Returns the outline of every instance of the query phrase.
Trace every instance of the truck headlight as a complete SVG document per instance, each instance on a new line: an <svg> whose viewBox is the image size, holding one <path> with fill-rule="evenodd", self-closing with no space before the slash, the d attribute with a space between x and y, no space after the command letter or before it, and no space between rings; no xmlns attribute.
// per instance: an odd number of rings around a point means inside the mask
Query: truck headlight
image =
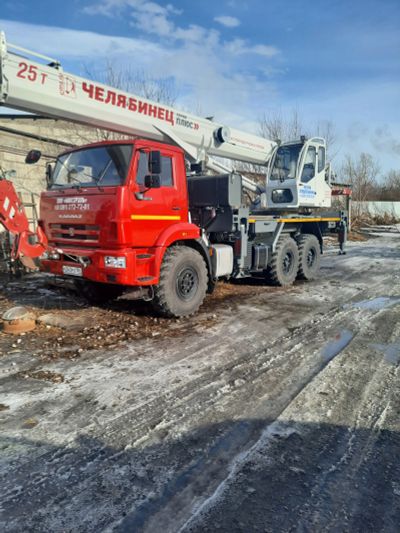
<svg viewBox="0 0 400 533"><path fill-rule="evenodd" d="M105 256L104 261L105 261L105 265L106 267L117 268L126 268L126 258L124 257L109 256Z"/></svg>

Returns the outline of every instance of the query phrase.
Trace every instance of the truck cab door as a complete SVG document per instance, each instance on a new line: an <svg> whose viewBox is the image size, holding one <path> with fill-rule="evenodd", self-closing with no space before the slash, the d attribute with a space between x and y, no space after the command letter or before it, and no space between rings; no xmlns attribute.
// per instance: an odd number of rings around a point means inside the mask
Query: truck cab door
<svg viewBox="0 0 400 533"><path fill-rule="evenodd" d="M310 207L325 207L330 206L331 200L331 193L329 179L330 172L326 173L326 149L324 139L313 138L306 142L302 151L300 162L298 178L298 190L299 206Z"/></svg>
<svg viewBox="0 0 400 533"><path fill-rule="evenodd" d="M160 188L145 189L145 176L150 174L149 163L150 148L145 147L136 150L133 166L133 172L135 176L133 187L131 216L134 247L150 247L154 246L162 232L170 226L182 222L188 222L188 209L186 179L183 164L179 159L176 152L169 151L167 147L161 150Z"/></svg>
<svg viewBox="0 0 400 533"><path fill-rule="evenodd" d="M276 148L272 156L268 167L266 183L266 206L270 209L277 209L296 208L298 205L298 165L301 152L303 147L303 143L286 143L281 145Z"/></svg>

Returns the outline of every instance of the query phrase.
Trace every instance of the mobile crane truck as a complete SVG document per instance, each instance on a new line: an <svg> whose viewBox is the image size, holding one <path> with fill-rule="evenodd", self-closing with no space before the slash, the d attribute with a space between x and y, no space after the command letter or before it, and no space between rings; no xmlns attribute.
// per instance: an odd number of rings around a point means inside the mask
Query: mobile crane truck
<svg viewBox="0 0 400 533"><path fill-rule="evenodd" d="M264 275L275 285L289 286L298 278L310 280L317 276L323 245L323 236L330 233L345 234L346 212L331 210L331 175L324 138L312 138L281 144L219 124L65 72L58 61L6 42L5 33L0 34L0 105L114 131L134 138L130 140L105 141L67 150L58 157L55 164L47 167L47 190L41 194L39 227L33 235L23 208L11 181L0 180L0 223L14 235L13 257L28 261L39 257L42 271L75 279L83 294L93 301L102 302L118 297L127 287L139 297L151 300L156 310L164 316L184 316L196 312L219 278L239 278ZM260 186L226 166L212 156L266 166L266 185ZM243 200L243 189L256 194L256 200L250 208ZM27 163L36 162L41 154L33 149L27 156Z"/></svg>

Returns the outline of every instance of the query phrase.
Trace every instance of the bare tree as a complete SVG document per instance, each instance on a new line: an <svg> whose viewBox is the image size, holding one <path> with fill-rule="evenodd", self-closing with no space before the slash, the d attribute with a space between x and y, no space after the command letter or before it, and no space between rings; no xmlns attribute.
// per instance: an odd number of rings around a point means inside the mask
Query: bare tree
<svg viewBox="0 0 400 533"><path fill-rule="evenodd" d="M100 81L105 84L124 91L136 94L147 99L170 106L175 104L177 97L177 91L173 80L169 78L157 78L151 76L143 70L136 70L129 68L122 70L116 68L112 63L108 62L104 74L99 76Z"/></svg>
<svg viewBox="0 0 400 533"><path fill-rule="evenodd" d="M292 141L300 138L301 134L310 137L315 136L324 137L326 144L328 157L332 160L338 153L334 146L337 139L335 127L332 121L328 120L320 120L314 125L305 126L301 115L297 109L293 109L286 115L280 110L264 114L259 121L259 131L260 135L268 139L284 142Z"/></svg>
<svg viewBox="0 0 400 533"><path fill-rule="evenodd" d="M306 132L303 129L302 121L298 110L294 109L288 115L284 115L281 110L265 113L264 114L259 121L259 134L265 138L273 140L278 140L285 142L297 139Z"/></svg>
<svg viewBox="0 0 400 533"><path fill-rule="evenodd" d="M388 171L383 178L382 183L379 190L379 195L377 199L384 201L400 201L400 171L392 170Z"/></svg>
<svg viewBox="0 0 400 533"><path fill-rule="evenodd" d="M349 155L346 156L342 170L342 174L344 179L347 183L351 184L353 192L352 196L354 201L353 204L353 224L361 220L365 210L362 202L371 200L376 189L377 177L379 173L379 167L377 163L371 155L367 153L361 153L356 161Z"/></svg>
<svg viewBox="0 0 400 533"><path fill-rule="evenodd" d="M336 147L337 137L335 127L332 121L328 120L322 120L317 122L315 130L315 135L324 138L326 142L327 158L332 161L337 155L340 149Z"/></svg>
<svg viewBox="0 0 400 533"><path fill-rule="evenodd" d="M376 187L376 179L379 173L379 167L377 163L371 155L367 153L361 153L358 159L354 160L350 155L346 156L342 171L344 177L348 183L352 185L353 191L353 199L360 202L369 200Z"/></svg>

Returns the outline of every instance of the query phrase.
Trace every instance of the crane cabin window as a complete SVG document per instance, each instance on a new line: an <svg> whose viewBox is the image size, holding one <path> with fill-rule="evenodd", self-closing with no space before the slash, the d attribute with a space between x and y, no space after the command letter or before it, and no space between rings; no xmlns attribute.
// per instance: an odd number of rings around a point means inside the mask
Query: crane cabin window
<svg viewBox="0 0 400 533"><path fill-rule="evenodd" d="M316 163L316 148L313 146L309 146L304 160L303 171L302 170L301 181L302 183L306 183L315 177Z"/></svg>
<svg viewBox="0 0 400 533"><path fill-rule="evenodd" d="M324 170L326 162L326 151L325 147L320 146L318 150L318 172L322 172Z"/></svg>
<svg viewBox="0 0 400 533"><path fill-rule="evenodd" d="M275 180L283 181L287 179L296 179L296 173L298 160L303 144L298 144L288 145L279 147L276 152L273 163L270 179Z"/></svg>
<svg viewBox="0 0 400 533"><path fill-rule="evenodd" d="M53 175L52 188L65 187L84 187L107 186L115 186L125 184L132 155L132 145L123 145L111 144L111 145L81 149L61 155L57 160Z"/></svg>

